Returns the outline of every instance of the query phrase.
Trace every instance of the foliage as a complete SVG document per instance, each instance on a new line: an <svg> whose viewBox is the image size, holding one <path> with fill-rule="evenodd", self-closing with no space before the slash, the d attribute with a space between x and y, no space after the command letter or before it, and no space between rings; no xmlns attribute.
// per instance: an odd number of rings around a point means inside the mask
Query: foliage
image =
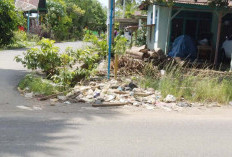
<svg viewBox="0 0 232 157"><path fill-rule="evenodd" d="M55 1L49 0L51 1L47 1L47 9L48 11L46 15L46 25L48 29L49 29L52 36L51 37L55 36L54 37L54 39L59 40L64 40L65 38L68 34L68 26L71 22L71 20L66 14L65 5L57 1Z"/></svg>
<svg viewBox="0 0 232 157"><path fill-rule="evenodd" d="M20 12L16 12L15 8L13 4L7 0L1 0L0 3L0 31L1 29L0 38L0 47L6 46L11 43L12 43L12 39L14 35L14 33L13 33L17 28L17 26L23 22L22 18L22 14Z"/></svg>
<svg viewBox="0 0 232 157"><path fill-rule="evenodd" d="M47 76L51 76L57 73L57 66L58 68L61 64L61 60L59 56L59 51L58 47L55 47L54 44L55 41L54 41L47 39L42 39L38 44L42 47L40 48L33 48L29 49L25 54L24 52L24 57L23 59L18 56L16 57L16 61L19 62L20 62L26 67L33 70L40 69L44 72L45 72Z"/></svg>
<svg viewBox="0 0 232 157"><path fill-rule="evenodd" d="M64 40L77 39L81 39L83 35L83 29L87 26L90 30L99 31L97 32L106 31L106 12L105 10L98 1L94 0L84 0L86 1L80 0L48 0L47 2L47 6L48 12L44 18L45 18L45 25L43 28L42 32L44 32L44 34L49 34L49 37L59 41Z"/></svg>
<svg viewBox="0 0 232 157"><path fill-rule="evenodd" d="M115 39L115 41L114 50L115 54L122 55L126 53L127 43L127 39L125 37L121 36L117 36Z"/></svg>
<svg viewBox="0 0 232 157"><path fill-rule="evenodd" d="M92 48L90 49L92 49L97 52L98 52L98 54L99 56L104 58L107 55L108 51L107 36L104 34L101 35L100 39L95 35L91 34L90 31L85 30L86 33L84 37L84 41L90 42L94 45L90 47Z"/></svg>
<svg viewBox="0 0 232 157"><path fill-rule="evenodd" d="M27 40L28 42L27 34L23 31L17 30L19 31L14 31L14 34L12 40L12 45L11 43L8 47L22 48L27 46Z"/></svg>
<svg viewBox="0 0 232 157"><path fill-rule="evenodd" d="M14 34L12 39L12 43L8 45L7 44L7 48L22 48L26 47L35 46L40 40L38 35L28 34L26 32L19 30L18 31L14 31L13 34Z"/></svg>
<svg viewBox="0 0 232 157"><path fill-rule="evenodd" d="M126 3L125 12L125 18L130 18L134 15L135 11L138 11L138 7L141 3L141 0L126 0L125 5ZM116 17L122 17L123 15L123 1L125 0L116 0Z"/></svg>
<svg viewBox="0 0 232 157"><path fill-rule="evenodd" d="M68 88L72 83L72 81L75 75L75 74L76 73L71 71L67 68L70 67L74 60L75 59L68 54L69 53L65 53L60 55L61 65L63 67L60 67L58 74L52 76L52 80L56 83L63 87L64 89L64 90ZM67 50L69 50L68 48Z"/></svg>
<svg viewBox="0 0 232 157"><path fill-rule="evenodd" d="M101 31L105 32L106 30L106 25L107 13L107 9L102 7L102 6L98 0L84 0L86 1L80 0L68 0L74 2L83 10L85 10L85 13L82 19L84 24L84 27L88 27L88 29L96 31Z"/></svg>
<svg viewBox="0 0 232 157"><path fill-rule="evenodd" d="M144 87L151 87L155 89L160 91L165 98L169 94L176 96L179 100L184 97L186 100L193 101L208 102L212 102L227 103L232 100L232 90L231 92L232 85L232 81L230 78L218 76L213 76L215 77L200 74L196 74L190 70L186 73L182 72L187 70L185 70L177 66L168 66L165 68L166 72L165 76L157 78L157 73L152 75L153 70L145 72L151 75L146 75L145 78L139 80L140 84Z"/></svg>
<svg viewBox="0 0 232 157"><path fill-rule="evenodd" d="M35 93L43 94L45 95L49 95L57 93L60 91L60 88L57 86L51 81L35 75L33 74L28 74L20 81L18 87L23 90L26 90L24 89L28 88L30 92L31 91Z"/></svg>
<svg viewBox="0 0 232 157"><path fill-rule="evenodd" d="M137 40L135 42L136 46L139 46L146 45L146 27L142 27L144 28L139 28L137 31Z"/></svg>

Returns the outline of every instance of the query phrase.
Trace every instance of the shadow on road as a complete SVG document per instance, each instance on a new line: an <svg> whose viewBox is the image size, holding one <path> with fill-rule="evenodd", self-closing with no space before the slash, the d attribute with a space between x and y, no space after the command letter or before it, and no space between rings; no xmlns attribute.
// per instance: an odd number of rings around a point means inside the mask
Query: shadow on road
<svg viewBox="0 0 232 157"><path fill-rule="evenodd" d="M27 71L21 70L0 69L0 156L21 156L25 157L30 156L53 156L58 155L59 157L61 153L72 152L74 147L78 147L80 137L78 133L85 125L86 121L90 122L98 118L108 119L115 118L121 114L115 110L107 109L100 109L92 108L90 104L69 104L71 105L60 104L56 106L50 106L48 102L40 102L36 100L26 100L17 90L17 84L27 73ZM42 110L40 111L28 111L17 108L17 106L21 105L32 106L41 104Z"/></svg>

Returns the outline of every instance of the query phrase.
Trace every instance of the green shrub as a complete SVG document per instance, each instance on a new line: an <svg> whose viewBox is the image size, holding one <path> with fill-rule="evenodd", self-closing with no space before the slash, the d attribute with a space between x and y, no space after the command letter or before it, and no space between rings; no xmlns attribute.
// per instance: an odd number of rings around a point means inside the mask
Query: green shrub
<svg viewBox="0 0 232 157"><path fill-rule="evenodd" d="M146 27L142 27L144 28L139 28L137 31L137 40L135 42L136 47L137 46L141 46L146 44Z"/></svg>
<svg viewBox="0 0 232 157"><path fill-rule="evenodd" d="M7 0L1 0L0 3L0 18L1 16L0 25L1 32L0 35L0 47L3 47L8 45L12 43L12 39L14 35L13 31L17 30L17 26L20 24L24 21L20 12L16 12L15 8L13 4Z"/></svg>
<svg viewBox="0 0 232 157"><path fill-rule="evenodd" d="M101 35L99 39L96 35L90 33L90 31L86 30L85 31L84 41L90 42L94 45L90 48L97 52L99 56L103 58L107 56L108 52L107 36L104 34Z"/></svg>
<svg viewBox="0 0 232 157"><path fill-rule="evenodd" d="M42 47L40 48L32 48L26 51L28 52L24 53L24 58L20 58L19 56L16 57L16 61L19 62L20 62L26 67L33 70L40 69L44 72L46 73L46 75L51 77L52 75L56 74L58 69L57 68L61 66L61 61L58 47L55 47L54 44L55 41L54 41L47 39L42 39L38 44Z"/></svg>
<svg viewBox="0 0 232 157"><path fill-rule="evenodd" d="M127 43L127 39L125 37L121 36L117 36L115 39L115 44L113 48L115 53L115 54L122 55L126 53Z"/></svg>

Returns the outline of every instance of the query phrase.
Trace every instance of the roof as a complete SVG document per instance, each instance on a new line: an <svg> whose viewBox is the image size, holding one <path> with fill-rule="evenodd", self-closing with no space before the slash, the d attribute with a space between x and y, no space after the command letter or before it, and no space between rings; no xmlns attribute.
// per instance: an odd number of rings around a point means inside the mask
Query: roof
<svg viewBox="0 0 232 157"><path fill-rule="evenodd" d="M18 10L25 11L31 11L35 10L34 11L38 10L42 11L46 10L46 0L15 0L15 6Z"/></svg>
<svg viewBox="0 0 232 157"><path fill-rule="evenodd" d="M37 10L39 2L39 0L16 0L15 3L15 5L18 10L27 11L33 10Z"/></svg>
<svg viewBox="0 0 232 157"><path fill-rule="evenodd" d="M189 5L194 6L194 5L197 6L203 6L208 7L209 5L209 1L207 0L173 0L173 1L176 7L177 6L181 6L182 3L185 6ZM155 3L159 4L157 3L158 2L154 2L151 0L145 0L147 1L143 1L139 7L140 10L147 10L149 5L151 4L155 4ZM228 6L231 7L232 7L232 1L228 0L224 0L225 3L228 3ZM160 4L161 4L160 2L159 5ZM212 6L211 8L213 8Z"/></svg>

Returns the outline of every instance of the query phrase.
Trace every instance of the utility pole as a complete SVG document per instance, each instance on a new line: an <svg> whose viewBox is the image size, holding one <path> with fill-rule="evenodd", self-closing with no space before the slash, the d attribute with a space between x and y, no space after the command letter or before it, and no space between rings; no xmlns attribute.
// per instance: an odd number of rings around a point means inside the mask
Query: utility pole
<svg viewBox="0 0 232 157"><path fill-rule="evenodd" d="M126 0L123 0L123 18L125 18L126 5Z"/></svg>
<svg viewBox="0 0 232 157"><path fill-rule="evenodd" d="M108 79L110 79L110 74L111 58L111 53L112 47L111 49L113 42L114 44L114 25L115 9L115 0L109 0L108 3L108 10L107 25L108 41L108 48L109 46L108 53Z"/></svg>

